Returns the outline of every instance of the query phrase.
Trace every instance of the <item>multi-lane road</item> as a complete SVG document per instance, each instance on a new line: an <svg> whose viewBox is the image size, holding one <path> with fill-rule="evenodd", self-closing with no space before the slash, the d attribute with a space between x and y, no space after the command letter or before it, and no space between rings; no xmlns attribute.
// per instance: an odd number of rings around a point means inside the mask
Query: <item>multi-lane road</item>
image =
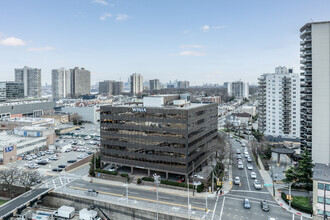
<svg viewBox="0 0 330 220"><path fill-rule="evenodd" d="M280 207L269 192L265 187L260 190L256 190L253 185L254 180L250 178L250 171L246 167L247 162L246 158L242 154L242 158L245 168L241 170L237 168L236 149L240 149L243 153L243 147L235 139L231 139L232 144L233 178L238 175L241 180L241 185L233 185L232 190L226 194L217 198L209 195L206 203L206 197L190 197L190 203L192 208L190 212L190 216L198 218L229 220L235 219L244 220L242 219L264 220L270 217L280 220L292 219L292 214ZM142 188L132 187L129 186L127 197L125 184L118 185L112 185L111 182L107 183L91 183L85 179L78 178L64 186L57 189L57 191L79 196L87 196L85 192L89 189L94 189L100 192L96 199L104 200L122 203L128 201L131 206L142 207L147 207L156 211L157 206L156 193L154 190L147 190ZM170 188L167 192L159 192L159 211L169 211L174 214L187 215L188 211L188 202L186 193L176 194L172 193ZM271 210L267 212L262 211L259 203L265 199L269 204ZM250 163L253 167L253 171L257 174L257 179L263 184L262 178L254 161ZM244 209L243 202L244 197L250 199L251 205L251 209ZM82 173L78 170L76 170L80 177ZM300 216L295 216L296 220L301 219ZM251 153L249 148L248 150L251 157ZM209 209L205 211L206 206Z"/></svg>

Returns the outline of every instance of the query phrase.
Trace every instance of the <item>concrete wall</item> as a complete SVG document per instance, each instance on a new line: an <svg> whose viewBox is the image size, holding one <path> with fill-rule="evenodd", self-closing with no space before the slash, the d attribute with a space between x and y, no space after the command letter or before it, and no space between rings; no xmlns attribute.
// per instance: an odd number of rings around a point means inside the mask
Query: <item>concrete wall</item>
<svg viewBox="0 0 330 220"><path fill-rule="evenodd" d="M93 156L94 155L91 155L78 161L72 164L71 164L65 168L65 170L66 172L78 167L84 164L91 162L91 160Z"/></svg>
<svg viewBox="0 0 330 220"><path fill-rule="evenodd" d="M68 195L62 194L56 192L52 192L46 196L42 203L45 206L54 208L58 208L63 205L72 206L78 211L84 208L88 208L93 205L99 207L104 212L112 219L138 220L153 220L157 218L155 210L148 210L148 208L143 209L137 209L133 207L127 206L123 202L121 205L113 204L107 202L94 200L96 198L89 199L82 197L76 197L72 195ZM183 220L188 218L176 216L166 213L166 214L159 212L159 220ZM96 209L99 215L103 218L103 215ZM189 219L194 219L193 217Z"/></svg>

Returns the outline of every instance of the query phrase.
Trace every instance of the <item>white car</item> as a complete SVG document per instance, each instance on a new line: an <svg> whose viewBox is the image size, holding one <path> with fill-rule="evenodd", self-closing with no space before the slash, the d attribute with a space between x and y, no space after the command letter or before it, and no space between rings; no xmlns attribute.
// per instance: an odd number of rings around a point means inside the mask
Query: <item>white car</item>
<svg viewBox="0 0 330 220"><path fill-rule="evenodd" d="M58 157L56 156L52 156L47 159L51 160L58 160Z"/></svg>
<svg viewBox="0 0 330 220"><path fill-rule="evenodd" d="M235 185L239 185L240 183L240 177L236 176L234 182Z"/></svg>
<svg viewBox="0 0 330 220"><path fill-rule="evenodd" d="M252 172L250 173L251 179L256 179L256 173L255 172Z"/></svg>
<svg viewBox="0 0 330 220"><path fill-rule="evenodd" d="M249 170L253 170L253 166L251 164L247 164L247 169Z"/></svg>
<svg viewBox="0 0 330 220"><path fill-rule="evenodd" d="M256 179L254 182L254 185L255 189L261 189L262 188L261 185L260 181Z"/></svg>
<svg viewBox="0 0 330 220"><path fill-rule="evenodd" d="M250 157L249 156L248 152L247 154L246 152L244 156L246 157L244 158L246 158Z"/></svg>
<svg viewBox="0 0 330 220"><path fill-rule="evenodd" d="M244 168L243 164L238 164L238 169L243 169Z"/></svg>

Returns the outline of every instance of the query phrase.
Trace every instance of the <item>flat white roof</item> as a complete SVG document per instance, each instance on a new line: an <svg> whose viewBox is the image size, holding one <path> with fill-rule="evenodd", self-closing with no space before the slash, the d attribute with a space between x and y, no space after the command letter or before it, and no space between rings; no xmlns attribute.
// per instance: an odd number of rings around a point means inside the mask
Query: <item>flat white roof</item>
<svg viewBox="0 0 330 220"><path fill-rule="evenodd" d="M15 144L27 141L32 140L36 138L41 138L39 137L24 137L12 134L7 134L7 132L0 132L0 147L4 147L9 145L11 144Z"/></svg>

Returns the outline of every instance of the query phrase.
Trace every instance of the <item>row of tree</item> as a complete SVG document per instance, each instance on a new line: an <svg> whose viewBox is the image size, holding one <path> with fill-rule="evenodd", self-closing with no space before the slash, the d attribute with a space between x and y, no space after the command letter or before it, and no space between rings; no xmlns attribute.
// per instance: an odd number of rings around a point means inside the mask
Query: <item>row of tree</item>
<svg viewBox="0 0 330 220"><path fill-rule="evenodd" d="M2 187L2 189L6 189L8 192L11 200L13 197L13 190L15 186L23 186L25 189L27 191L40 180L40 175L38 171L32 170L20 169L16 167L12 167L3 169L0 170L0 183Z"/></svg>

